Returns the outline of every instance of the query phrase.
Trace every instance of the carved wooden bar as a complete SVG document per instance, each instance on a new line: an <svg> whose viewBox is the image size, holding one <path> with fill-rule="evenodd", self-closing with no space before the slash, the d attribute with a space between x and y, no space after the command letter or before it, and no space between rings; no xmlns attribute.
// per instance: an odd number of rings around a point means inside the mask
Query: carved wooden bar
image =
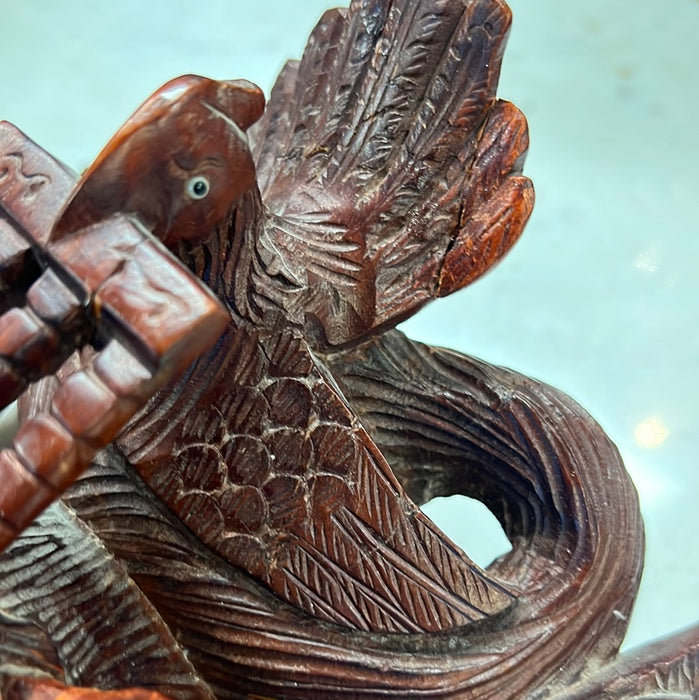
<svg viewBox="0 0 699 700"><path fill-rule="evenodd" d="M0 282L7 290L0 319L0 408L9 404L32 382L57 371L74 351L90 343L105 347L92 359L92 366L67 377L55 394L48 412L23 422L11 448L0 451L0 476L5 485L0 494L0 549L4 548L43 508L58 497L90 462L96 451L108 444L151 395L216 340L225 326L227 315L222 306L135 222L121 216L51 241L51 229L74 187L74 178L10 124L0 122L0 232L2 236ZM164 289L178 289L181 293L175 297Z"/></svg>
<svg viewBox="0 0 699 700"><path fill-rule="evenodd" d="M699 690L699 627L630 656L618 656L639 583L643 558L643 532L636 494L615 447L591 417L565 394L520 374L450 351L413 342L393 327L431 300L462 288L494 265L517 240L533 207L533 188L521 171L528 144L526 121L517 108L494 95L511 14L501 0L356 0L349 8L325 13L300 61L286 64L265 108L260 90L249 83L183 76L158 89L121 128L76 184L55 162L7 125L0 171L0 284L4 284L3 385L11 397L79 344L94 344L21 397L22 427L7 458L7 540L78 473L70 462L94 454L89 468L0 555L0 689L8 700L184 698L636 698L693 697ZM456 493L480 498L500 521L513 549L484 569L478 566L418 509L434 496ZM225 327L206 337L195 325L220 309L150 235L150 231L211 290L227 313ZM18 181L37 203L16 213Z"/></svg>

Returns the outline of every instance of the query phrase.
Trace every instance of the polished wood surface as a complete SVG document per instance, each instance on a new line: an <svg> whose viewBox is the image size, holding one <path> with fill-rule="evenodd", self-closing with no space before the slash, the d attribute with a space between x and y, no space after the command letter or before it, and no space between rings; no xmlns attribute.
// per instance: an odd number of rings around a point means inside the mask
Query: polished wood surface
<svg viewBox="0 0 699 700"><path fill-rule="evenodd" d="M138 222L120 214L97 224L78 227L53 241L51 231L64 203L72 197L75 184L72 176L14 127L4 122L0 127L0 165L1 229L0 283L8 289L0 318L0 407L5 407L25 390L28 384L57 371L75 350L90 345L99 349L91 367L64 378L46 412L23 422L11 448L0 451L0 475L6 486L0 492L0 547L6 546L40 511L61 494L90 462L96 451L108 444L149 397L216 340L225 326L228 313Z"/></svg>
<svg viewBox="0 0 699 700"><path fill-rule="evenodd" d="M86 472L7 549L0 560L0 631L5 691L19 698L80 697L94 687L133 700L147 687L173 698L310 698L433 697L452 698L652 697L696 692L699 632L696 628L632 658L618 657L642 571L643 531L635 492L614 445L589 415L565 394L526 377L460 354L413 342L392 327L429 301L459 289L493 266L518 239L533 205L532 185L521 172L528 142L523 114L494 94L511 15L499 0L373 1L325 14L300 61L287 63L264 111L260 91L248 83L185 76L162 87L128 120L56 209L43 211L53 232L27 248L13 230L7 235L8 358L20 357L19 382L44 371L30 351L34 316L17 312L47 250L56 276L41 282L92 300L86 320L73 321L95 349L75 356L21 399L23 421L6 474L25 481L6 489L11 535L55 492L47 487L57 470L41 456L69 454L73 444L102 447ZM436 495L477 496L498 516L513 550L482 570L421 513L419 506ZM215 346L191 345L186 312L199 289L151 237L151 232L213 292L230 316ZM186 371L155 387L153 374L182 346L192 353ZM53 295L52 319L80 316L69 295ZM29 172L50 184L61 168L48 159ZM19 144L6 158L26 147L37 159L42 152L14 132ZM83 343L60 328L56 348ZM43 471L21 469L18 463L33 460ZM28 679L37 673L54 679L42 685ZM172 308L172 325L161 319Z"/></svg>

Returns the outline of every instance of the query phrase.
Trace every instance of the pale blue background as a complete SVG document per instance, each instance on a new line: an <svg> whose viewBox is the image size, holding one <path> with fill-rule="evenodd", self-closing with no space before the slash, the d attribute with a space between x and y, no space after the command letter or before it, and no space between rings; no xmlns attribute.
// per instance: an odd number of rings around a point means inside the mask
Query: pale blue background
<svg viewBox="0 0 699 700"><path fill-rule="evenodd" d="M697 314L699 249L698 199L699 132L699 3L694 0L512 0L515 19L499 94L519 105L529 118L533 146L525 169L537 186L537 208L523 240L495 271L469 289L434 304L404 326L411 336L451 347L518 369L566 390L595 415L618 444L639 489L647 528L647 566L627 645L635 645L699 620L698 394L699 390L699 327ZM328 3L324 0L206 1L0 0L0 113L77 171L87 165L111 134L149 93L174 75L192 72L219 78L246 77L268 90L284 59L300 56L307 34ZM503 545L459 507L430 509L441 524L483 562ZM654 450L641 447L633 435L638 424L654 416L667 426L667 440Z"/></svg>

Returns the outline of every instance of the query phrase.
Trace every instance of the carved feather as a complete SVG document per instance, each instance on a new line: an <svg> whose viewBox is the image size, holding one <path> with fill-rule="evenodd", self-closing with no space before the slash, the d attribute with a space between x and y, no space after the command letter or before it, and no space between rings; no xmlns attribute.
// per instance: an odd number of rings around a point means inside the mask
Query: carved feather
<svg viewBox="0 0 699 700"><path fill-rule="evenodd" d="M354 2L348 10L327 12L312 34L302 61L286 65L273 91L263 121L252 130L260 185L268 215L265 224L268 236L299 283L313 290L287 301L286 311L301 322L310 320L322 329L321 340L333 345L350 342L383 325L399 321L436 296L446 294L475 279L507 252L522 230L532 206L531 183L519 175L527 143L525 119L513 106L495 102L495 91L510 14L499 0L408 2ZM338 281L337 270L352 270Z"/></svg>
<svg viewBox="0 0 699 700"><path fill-rule="evenodd" d="M129 578L123 565L115 561L94 534L64 504L56 503L43 513L0 558L0 607L11 619L33 623L49 637L67 674L58 678L84 685L98 685L122 688L132 686L155 687L175 700L212 700L212 695L155 609ZM3 644L0 648L0 679L9 670L6 665L11 650ZM46 672L44 659L36 658L31 673Z"/></svg>
<svg viewBox="0 0 699 700"><path fill-rule="evenodd" d="M354 629L398 632L437 631L464 625L502 613L514 603L514 594L479 568L408 500L382 455L359 423L321 361L296 331L272 333L242 323L228 331L216 353L194 366L185 381L167 391L177 397L186 385L188 402L155 400L149 409L118 441L125 454L152 489L210 549L263 582L284 599L312 615Z"/></svg>

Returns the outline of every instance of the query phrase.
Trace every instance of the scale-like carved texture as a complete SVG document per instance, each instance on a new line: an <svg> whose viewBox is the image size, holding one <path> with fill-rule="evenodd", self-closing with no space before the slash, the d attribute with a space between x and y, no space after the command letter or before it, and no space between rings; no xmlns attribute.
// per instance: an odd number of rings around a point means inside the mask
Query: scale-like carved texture
<svg viewBox="0 0 699 700"><path fill-rule="evenodd" d="M389 691L407 697L535 698L537 688L566 687L587 663L601 664L613 657L623 636L637 585L642 536L634 493L614 447L580 407L559 392L524 377L457 354L419 346L395 333L350 354L335 357L333 364L348 396L417 499L456 492L487 496L503 495L507 506L497 511L515 545L512 554L491 570L522 593L515 617L506 619L504 630L474 627L433 635L348 634L339 627L319 625L280 601L202 546L163 506L143 492L113 450L106 464L97 466L74 488L70 502L129 567L133 575L177 634L219 697L237 698L244 692L308 698L322 686L322 697L380 697ZM429 492L418 487L426 473L406 467L410 461L430 470ZM374 388L387 383L402 397L401 404ZM611 511L599 506L607 498L618 505ZM436 396L431 409L419 420L423 406ZM273 654L279 665L269 669L266 654ZM397 425L407 416L412 416L402 434ZM598 636L586 633L591 628L603 630ZM575 530L571 521L588 525Z"/></svg>
<svg viewBox="0 0 699 700"><path fill-rule="evenodd" d="M573 685L582 697L614 687L621 693L687 692L695 682L699 628L630 662L615 659L638 584L643 542L637 499L614 447L585 412L555 389L467 357L413 343L388 328L432 298L456 290L492 266L519 235L532 206L531 184L519 174L527 143L525 119L513 106L494 98L509 12L500 0L356 0L348 9L328 13L313 34L303 60L286 66L256 133L257 173L244 132L262 111L259 89L240 82L218 83L190 76L164 87L121 129L79 184L60 225L94 222L121 210L141 219L216 293L232 315L221 340L153 398L65 497L82 523L57 505L2 556L6 634L15 639L6 616L22 617L28 639L37 639L37 672L59 658L65 680L124 689L153 658L157 691L185 696L310 698L544 698ZM500 518L514 550L482 572L421 513L406 491L419 503L435 495L470 493L483 499ZM211 162L211 151L229 175L212 184L210 205L184 200L188 175L167 160L172 152L190 162ZM27 679L12 680L13 700L56 696L56 684L42 696ZM24 416L52 402L56 382L34 389ZM122 637L125 650L99 656L89 638ZM10 244L2 258L21 284L22 252ZM89 376L101 357L86 353L76 362ZM48 172L38 198L62 181ZM628 667L633 675L622 689L614 673ZM136 700L140 691L123 690L116 698ZM88 610L108 624L97 630ZM81 698L80 689L68 688L66 698ZM97 536L120 563L105 555ZM4 658L16 658L15 641Z"/></svg>
<svg viewBox="0 0 699 700"><path fill-rule="evenodd" d="M148 484L213 551L267 583L276 593L311 614L355 629L398 632L437 631L464 625L503 611L513 603L513 594L485 574L439 532L407 498L386 463L304 340L294 330L270 335L242 321L225 336L215 357L204 356L184 381L201 388L190 395L185 413L179 401L170 408L158 396L144 413L147 430L137 422L117 442ZM203 381L212 367L217 367L213 381ZM168 388L179 396L183 385Z"/></svg>

